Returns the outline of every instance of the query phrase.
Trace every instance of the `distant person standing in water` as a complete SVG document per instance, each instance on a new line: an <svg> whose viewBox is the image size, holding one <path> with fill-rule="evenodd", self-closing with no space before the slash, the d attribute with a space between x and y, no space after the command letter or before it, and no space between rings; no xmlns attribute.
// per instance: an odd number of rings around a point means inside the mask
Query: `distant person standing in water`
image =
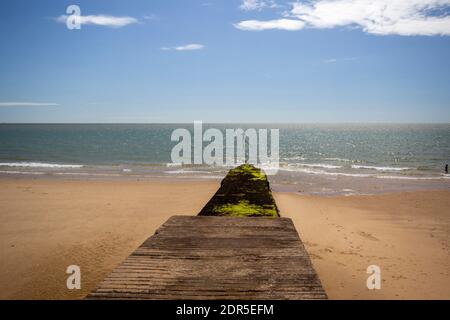
<svg viewBox="0 0 450 320"><path fill-rule="evenodd" d="M448 174L448 164L446 164L445 167L445 174Z"/></svg>

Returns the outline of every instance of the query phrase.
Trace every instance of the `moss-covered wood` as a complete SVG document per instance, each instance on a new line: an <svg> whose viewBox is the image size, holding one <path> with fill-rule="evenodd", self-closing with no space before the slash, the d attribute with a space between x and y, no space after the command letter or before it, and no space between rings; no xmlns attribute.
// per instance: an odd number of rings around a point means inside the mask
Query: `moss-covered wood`
<svg viewBox="0 0 450 320"><path fill-rule="evenodd" d="M125 260L114 269L89 295L88 299L213 300L226 300L327 299L326 295L291 219L285 218L273 219L269 218L211 217L173 216Z"/></svg>
<svg viewBox="0 0 450 320"><path fill-rule="evenodd" d="M222 180L220 188L201 211L198 215L203 216L220 216L251 217L279 217L279 212L272 195L269 183L265 174L262 170L255 167L249 164L244 164L229 171L226 177Z"/></svg>

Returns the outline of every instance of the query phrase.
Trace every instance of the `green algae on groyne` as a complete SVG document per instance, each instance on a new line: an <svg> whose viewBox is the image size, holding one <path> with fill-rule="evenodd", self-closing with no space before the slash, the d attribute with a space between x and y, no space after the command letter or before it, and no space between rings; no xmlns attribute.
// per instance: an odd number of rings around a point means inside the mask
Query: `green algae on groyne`
<svg viewBox="0 0 450 320"><path fill-rule="evenodd" d="M279 211L273 198L268 180L264 172L260 169L248 164L244 164L229 171L226 177L222 180L220 188L201 211L198 216L223 216L246 217L279 217Z"/></svg>

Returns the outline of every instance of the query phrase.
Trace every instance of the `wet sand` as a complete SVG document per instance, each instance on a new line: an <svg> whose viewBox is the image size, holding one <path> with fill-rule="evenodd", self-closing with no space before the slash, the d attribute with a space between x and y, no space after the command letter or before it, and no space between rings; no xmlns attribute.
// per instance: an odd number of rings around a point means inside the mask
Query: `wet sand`
<svg viewBox="0 0 450 320"><path fill-rule="evenodd" d="M0 178L0 299L81 299L95 287L97 283L136 248L172 215L196 215L219 187L219 181L158 180L152 181L79 180L75 181L55 179ZM449 250L450 191L421 191L417 192L367 196L336 197L302 196L290 193L275 193L275 198L283 216L293 219L328 295L331 299L416 298L420 299L437 298L450 299ZM374 263L382 268L382 290L370 291L366 288L366 267ZM80 266L82 275L81 290L67 290L66 285L66 267L73 264Z"/></svg>

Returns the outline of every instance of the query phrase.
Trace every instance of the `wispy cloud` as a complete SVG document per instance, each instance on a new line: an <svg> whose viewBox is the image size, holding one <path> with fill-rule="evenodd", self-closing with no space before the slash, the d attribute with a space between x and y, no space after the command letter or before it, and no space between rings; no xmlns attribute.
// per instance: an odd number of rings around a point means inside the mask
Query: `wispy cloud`
<svg viewBox="0 0 450 320"><path fill-rule="evenodd" d="M276 2L272 0L242 0L242 3L239 8L242 10L247 11L252 11L257 10L259 11L265 8L276 8L277 6Z"/></svg>
<svg viewBox="0 0 450 320"><path fill-rule="evenodd" d="M180 51L185 51L200 50L204 48L204 45L200 44L187 44L187 45L175 47L175 50Z"/></svg>
<svg viewBox="0 0 450 320"><path fill-rule="evenodd" d="M205 46L201 44L197 44L193 43L194 44L189 44L180 46L172 47L162 47L161 50L168 51L172 50L179 51L189 51L200 50L204 48L205 48Z"/></svg>
<svg viewBox="0 0 450 320"><path fill-rule="evenodd" d="M235 27L242 30L259 30L274 29L293 30L292 28L279 27L284 26L288 20L290 26L295 26L294 31L304 28L326 29L340 27L357 27L369 34L384 35L399 35L406 36L421 35L425 36L442 35L450 35L450 0L315 0L313 1L302 1L293 3L290 11L284 14L284 19L264 21L254 20L248 20L237 23ZM273 21L286 21L283 23L278 22L273 28Z"/></svg>
<svg viewBox="0 0 450 320"><path fill-rule="evenodd" d="M79 16L78 20L81 25L94 25L110 27L117 28L123 27L132 24L139 23L138 19L133 17L125 16L120 17L116 16L104 15L89 15L85 16ZM62 23L66 23L68 16L66 15L62 15L58 17L57 16L56 21Z"/></svg>
<svg viewBox="0 0 450 320"><path fill-rule="evenodd" d="M299 30L303 28L305 24L303 21L292 19L278 19L274 20L263 21L255 20L250 20L242 21L233 25L238 29L249 31L259 31L275 29L282 30L294 31Z"/></svg>
<svg viewBox="0 0 450 320"><path fill-rule="evenodd" d="M346 58L342 58L338 59L339 58L332 58L326 59L322 62L327 63L331 63L344 62L348 62L355 61L358 59L355 57L350 57Z"/></svg>
<svg viewBox="0 0 450 320"><path fill-rule="evenodd" d="M50 107L59 106L59 104L55 103L35 102L0 102L0 107Z"/></svg>

